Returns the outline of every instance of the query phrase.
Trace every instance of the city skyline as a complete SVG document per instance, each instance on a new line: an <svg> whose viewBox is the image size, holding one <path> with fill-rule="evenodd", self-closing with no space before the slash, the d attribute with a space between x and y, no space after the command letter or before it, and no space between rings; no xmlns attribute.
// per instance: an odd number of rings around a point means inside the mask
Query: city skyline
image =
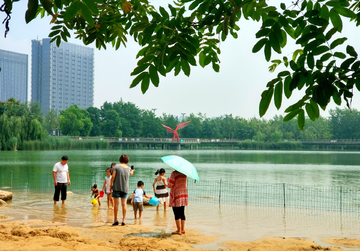
<svg viewBox="0 0 360 251"><path fill-rule="evenodd" d="M14 98L22 102L28 102L28 55L11 51L3 50L0 49L0 67L1 71L0 78L0 101L6 101L10 98Z"/></svg>
<svg viewBox="0 0 360 251"><path fill-rule="evenodd" d="M34 102L39 102L44 114L47 114L51 109L58 112L67 108L75 104L84 109L93 106L93 96L94 80L93 76L94 68L94 56L93 49L84 46L63 42L58 48L55 43L50 43L50 38L45 38L41 40L32 40L32 60L31 67L32 71L31 84L31 100Z"/></svg>

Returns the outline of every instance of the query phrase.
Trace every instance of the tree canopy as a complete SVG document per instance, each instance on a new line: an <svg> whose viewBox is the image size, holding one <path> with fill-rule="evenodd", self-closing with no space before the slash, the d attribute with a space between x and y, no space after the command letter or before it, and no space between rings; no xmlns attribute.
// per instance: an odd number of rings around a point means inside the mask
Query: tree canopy
<svg viewBox="0 0 360 251"><path fill-rule="evenodd" d="M109 45L118 49L121 45L125 46L129 35L142 46L137 55L138 61L137 66L131 74L134 78L130 88L140 85L143 93L147 91L151 82L155 87L159 87L159 75L165 76L173 72L177 76L181 71L188 77L191 72L191 67L211 65L217 73L220 69L220 52L219 44L230 36L238 39L239 21L245 19L260 22L262 27L254 33L258 41L253 47L252 53L263 51L265 60L270 63L269 70L278 74L266 84L266 89L262 92L259 107L260 117L265 114L272 100L277 109L281 107L283 97L290 99L294 90L302 91L303 97L285 110L285 122L297 117L299 129L304 129L306 113L313 122L320 116L319 109L325 110L328 104L333 101L339 106L344 101L350 109L354 88L360 90L360 75L358 54L353 46L346 43L347 38L340 36L345 22L355 27L360 24L359 0L352 1L342 0L308 0L286 1L277 5L272 5L266 0L177 0L167 5L163 3L157 9L146 0L28 0L28 8L25 15L26 23L37 17L52 16L52 32L48 35L58 45L70 37L69 29L74 31L78 39L82 40L85 45L93 43L100 49ZM1 9L8 14L4 22L8 28L11 12L17 2L13 0L5 0ZM281 53L288 44L291 39L298 47L290 57Z"/></svg>

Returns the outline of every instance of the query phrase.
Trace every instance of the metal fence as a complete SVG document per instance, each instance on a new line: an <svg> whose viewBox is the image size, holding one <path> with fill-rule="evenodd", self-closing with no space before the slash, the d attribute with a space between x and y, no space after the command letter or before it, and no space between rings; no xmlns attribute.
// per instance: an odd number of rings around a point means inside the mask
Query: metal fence
<svg viewBox="0 0 360 251"><path fill-rule="evenodd" d="M353 212L360 213L360 188L356 187L314 186L310 186L280 183L252 183L239 181L217 180L206 180L196 181L188 179L189 200L198 201L204 203L221 203L241 205L249 205L273 207L295 208L300 209L311 209L340 212ZM53 179L51 174L42 174L27 176L11 172L0 175L0 190L21 191L51 192L54 188ZM91 193L90 188L93 183L97 183L100 191L104 182L104 176L74 175L71 178L72 183L68 190L73 192L82 194ZM141 179L144 183L144 190L148 193L152 193L153 189L152 186L154 179ZM137 180L131 176L129 185L131 191L136 188Z"/></svg>

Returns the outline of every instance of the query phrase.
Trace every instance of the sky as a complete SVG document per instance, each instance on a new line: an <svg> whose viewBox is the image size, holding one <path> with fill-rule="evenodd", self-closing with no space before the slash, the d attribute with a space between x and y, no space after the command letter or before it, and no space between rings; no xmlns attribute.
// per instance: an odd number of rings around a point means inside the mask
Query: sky
<svg viewBox="0 0 360 251"><path fill-rule="evenodd" d="M125 102L132 102L141 109L151 110L155 111L156 116L160 116L164 113L177 116L201 113L209 118L232 114L246 119L259 118L259 104L262 92L266 89L266 85L269 81L277 76L277 72L271 74L268 70L270 63L265 61L263 50L256 54L252 53L252 47L258 41L255 37L255 33L259 30L261 24L251 21L241 21L237 39L233 39L230 35L226 41L221 43L220 66L220 72L216 73L210 65L204 68L199 66L191 67L190 78L181 73L175 77L172 71L165 77L160 76L160 84L157 88L151 84L147 92L143 95L140 89L140 84L134 88L129 88L133 78L130 74L137 64L136 55L140 47L129 37L127 47L122 47L116 51L109 45L106 50L94 49L94 106L100 108L104 102L116 102L121 99ZM51 30L50 17L38 18L26 25L24 17L27 5L27 1L14 2L13 13L10 22L10 31L4 39L5 26L0 23L0 49L12 51L29 55L29 93L31 89L31 40L36 39L40 40L47 37ZM289 101L284 96L282 106L278 111L272 101L266 114L263 118L270 119L277 115L284 115L284 110L302 97L302 93L294 92ZM360 53L360 45L357 40L354 24L344 25L343 36L349 37L348 44L352 44ZM283 55L279 55L274 52L272 59L278 59L284 55L291 57L292 53L297 47L288 40L289 46L283 50ZM360 110L360 100L358 91L355 91L352 108ZM333 109L337 106L332 102L325 111L321 111L320 115L327 118L329 109ZM76 44L83 45L81 41L75 39L73 35L69 42ZM0 22L6 16L0 12ZM94 44L88 46L95 49ZM339 107L344 108L345 102Z"/></svg>

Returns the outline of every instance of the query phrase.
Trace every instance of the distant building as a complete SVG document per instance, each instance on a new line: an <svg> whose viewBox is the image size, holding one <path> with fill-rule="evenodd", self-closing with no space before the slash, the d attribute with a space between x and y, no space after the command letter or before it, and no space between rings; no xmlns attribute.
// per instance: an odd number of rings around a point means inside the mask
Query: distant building
<svg viewBox="0 0 360 251"><path fill-rule="evenodd" d="M10 98L14 98L22 102L27 102L28 88L28 55L4 50L0 50L0 66L1 70L0 75L0 101L6 101Z"/></svg>
<svg viewBox="0 0 360 251"><path fill-rule="evenodd" d="M32 93L31 97L33 102L39 102L45 115L51 109L58 111L64 110L72 105L77 104L79 108L85 109L89 107L93 106L94 78L94 49L83 46L62 42L59 48L55 43L50 43L50 38L39 40L32 40L32 75L31 79Z"/></svg>

